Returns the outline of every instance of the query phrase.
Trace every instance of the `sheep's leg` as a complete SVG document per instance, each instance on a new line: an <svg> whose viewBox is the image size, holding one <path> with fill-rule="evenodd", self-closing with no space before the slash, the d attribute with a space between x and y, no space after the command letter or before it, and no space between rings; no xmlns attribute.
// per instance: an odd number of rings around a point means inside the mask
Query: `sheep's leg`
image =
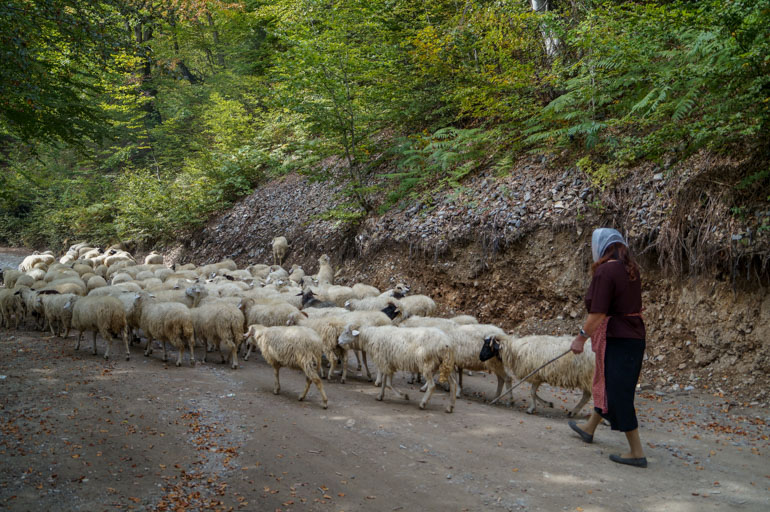
<svg viewBox="0 0 770 512"><path fill-rule="evenodd" d="M462 368L458 368L458 374L457 393L457 397L459 397L462 392L462 388L463 386L462 382L463 374L463 370Z"/></svg>
<svg viewBox="0 0 770 512"><path fill-rule="evenodd" d="M144 354L145 357L149 356L152 352L152 346L153 340L151 336L147 335L147 342Z"/></svg>
<svg viewBox="0 0 770 512"><path fill-rule="evenodd" d="M50 329L53 337L58 335L58 332L55 332L54 326L54 322L52 321L50 322L49 323Z"/></svg>
<svg viewBox="0 0 770 512"><path fill-rule="evenodd" d="M96 344L97 332L95 329L93 332L93 346L92 353L93 355L97 355L97 348ZM108 344L110 343L107 340Z"/></svg>
<svg viewBox="0 0 770 512"><path fill-rule="evenodd" d="M274 386L273 393L277 395L280 391L279 373L280 367L276 366L273 367L274 373Z"/></svg>
<svg viewBox="0 0 770 512"><path fill-rule="evenodd" d="M247 361L249 357L252 350L253 346L251 343L247 343L247 348L245 356L243 357L244 361Z"/></svg>
<svg viewBox="0 0 770 512"><path fill-rule="evenodd" d="M310 377L318 389L320 394L322 398L322 408L327 410L328 404L328 399L326 394L324 390L322 381L315 372L311 372Z"/></svg>
<svg viewBox="0 0 770 512"><path fill-rule="evenodd" d="M234 370L238 368L238 361L237 357L238 349L234 344L231 344L230 356L231 362L231 368Z"/></svg>
<svg viewBox="0 0 770 512"><path fill-rule="evenodd" d="M583 394L578 404L572 410L568 412L568 417L573 417L578 414L591 397L591 392L589 391L583 390Z"/></svg>
<svg viewBox="0 0 770 512"><path fill-rule="evenodd" d="M545 400L538 395L537 396L537 391L542 383L536 383L538 384L534 386L534 390L533 392L535 397L543 406L553 408L554 406L553 402L550 402Z"/></svg>
<svg viewBox="0 0 770 512"><path fill-rule="evenodd" d="M375 398L379 401L383 401L385 391L387 376L384 376L378 375L378 379L381 381L380 385L381 387L379 395Z"/></svg>
<svg viewBox="0 0 770 512"><path fill-rule="evenodd" d="M505 382L504 378L499 375L497 375L497 389L494 398L496 399L500 396L504 386Z"/></svg>
<svg viewBox="0 0 770 512"><path fill-rule="evenodd" d="M114 341L114 339L108 332L107 336L102 335L105 340L106 344L106 348L105 352L104 357L105 360L109 360L109 356L111 347Z"/></svg>
<svg viewBox="0 0 770 512"><path fill-rule="evenodd" d="M355 350L353 351L356 358L357 363L357 367L355 371L362 372L362 368L361 361L359 354L359 351ZM363 376L361 372L360 374L359 376Z"/></svg>
<svg viewBox="0 0 770 512"><path fill-rule="evenodd" d="M344 384L346 380L347 373L348 359L348 350L344 349L342 351L343 355L342 356L342 373L340 383Z"/></svg>
<svg viewBox="0 0 770 512"><path fill-rule="evenodd" d="M337 355L332 351L331 350L329 354L327 354L327 358L330 362L330 366L327 375L327 380L331 381L334 374L336 363Z"/></svg>
<svg viewBox="0 0 770 512"><path fill-rule="evenodd" d="M366 371L367 377L370 383L372 381L372 377L369 369L367 360L366 353L365 351L361 351L363 362L364 367ZM379 374L379 369L378 372Z"/></svg>
<svg viewBox="0 0 770 512"><path fill-rule="evenodd" d="M449 395L450 399L450 403L445 409L445 413L452 413L455 406L456 398L460 395L456 390L457 383L456 382L453 375L450 373L449 378L448 376L450 390Z"/></svg>
<svg viewBox="0 0 770 512"><path fill-rule="evenodd" d="M194 336L190 336L188 339L188 346L190 354L190 363L191 367L195 367L196 364L194 348L195 346L195 341ZM181 354L181 349L180 351L180 356Z"/></svg>
<svg viewBox="0 0 770 512"><path fill-rule="evenodd" d="M427 389L419 405L419 409L425 409L427 403L430 399L435 389L435 383L433 379L433 376L431 372L425 372L426 382Z"/></svg>
<svg viewBox="0 0 770 512"><path fill-rule="evenodd" d="M180 367L183 361L184 345L181 339L176 341L178 342L173 344L174 347L177 347L178 351L178 355L177 360L175 364L175 366ZM165 342L164 344L164 349L165 347Z"/></svg>
<svg viewBox="0 0 770 512"><path fill-rule="evenodd" d="M306 384L304 389L302 393L298 396L298 401L303 401L306 396L309 390L312 380L307 372L306 373Z"/></svg>
<svg viewBox="0 0 770 512"><path fill-rule="evenodd" d="M377 375L374 384L375 386L379 386L382 383L383 379L383 375L378 368L377 373Z"/></svg>
<svg viewBox="0 0 770 512"><path fill-rule="evenodd" d="M167 344L165 340L163 340L162 342L163 350L162 362L167 362L168 358L167 353Z"/></svg>
<svg viewBox="0 0 770 512"><path fill-rule="evenodd" d="M553 405L551 402L550 404L537 395L537 391L541 383L531 384L531 403L530 407L525 411L529 414L533 414L536 408L538 402L544 406L548 406L553 407Z"/></svg>
<svg viewBox="0 0 770 512"><path fill-rule="evenodd" d="M125 327L122 333L123 340L126 351L126 361L130 360L130 354L128 338L129 336L128 331L128 327Z"/></svg>
<svg viewBox="0 0 770 512"><path fill-rule="evenodd" d="M391 372L391 374L384 376L383 375L383 380L387 383L387 387L400 398L404 399L405 400L409 400L409 398L408 394L399 392L399 391L395 389L392 385L392 379L393 375Z"/></svg>

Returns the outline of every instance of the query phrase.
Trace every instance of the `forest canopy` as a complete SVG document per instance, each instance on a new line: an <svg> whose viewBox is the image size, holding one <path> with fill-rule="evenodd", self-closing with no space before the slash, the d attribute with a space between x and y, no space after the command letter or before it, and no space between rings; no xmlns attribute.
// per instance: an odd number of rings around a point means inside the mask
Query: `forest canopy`
<svg viewBox="0 0 770 512"><path fill-rule="evenodd" d="M457 186L463 177L485 167L504 173L518 157L531 152L564 152L603 171L597 177L611 184L614 173L645 160L684 159L698 150L766 152L770 120L770 1L530 1L300 0L105 0L6 0L0 7L2 65L0 76L0 242L59 246L65 239L165 241L196 227L265 180L294 171L345 183L346 204L331 213L348 222L393 206L428 189ZM736 186L768 186L770 166L741 178Z"/></svg>

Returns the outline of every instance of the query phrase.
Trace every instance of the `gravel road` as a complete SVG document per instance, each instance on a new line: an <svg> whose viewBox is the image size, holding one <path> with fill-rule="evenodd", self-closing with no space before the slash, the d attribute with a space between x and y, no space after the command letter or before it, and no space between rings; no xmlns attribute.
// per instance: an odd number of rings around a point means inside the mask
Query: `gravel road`
<svg viewBox="0 0 770 512"><path fill-rule="evenodd" d="M765 511L770 509L770 467L766 409L744 407L708 390L663 394L642 392L637 399L643 443L651 466L645 470L615 465L607 456L625 450L624 436L602 427L592 445L582 443L567 426L566 410L578 401L578 393L541 387L541 395L557 405L527 416L528 391L526 384L515 391L515 406L490 406L485 400L495 389L494 377L478 373L464 379L467 392L451 415L443 412L447 393L437 392L425 411L417 409L420 391L398 374L393 385L410 393L411 401L400 400L388 392L383 402L375 401L376 387L354 376L345 384L325 383L330 409L322 410L314 387L305 402L296 402L305 380L298 371L281 370L281 394L272 395L272 371L257 355L234 371L218 363L176 367L162 363L159 350L146 359L135 346L130 360L104 361L104 342L98 341L98 357L90 353L90 336L81 351L74 351L74 342L24 330L0 335L0 510L96 510L425 511L534 510L551 511Z"/></svg>

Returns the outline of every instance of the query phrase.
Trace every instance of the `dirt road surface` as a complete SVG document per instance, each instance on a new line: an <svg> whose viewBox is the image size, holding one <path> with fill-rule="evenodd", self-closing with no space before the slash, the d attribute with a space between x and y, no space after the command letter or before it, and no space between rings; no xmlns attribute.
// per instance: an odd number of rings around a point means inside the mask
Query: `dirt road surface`
<svg viewBox="0 0 770 512"><path fill-rule="evenodd" d="M407 402L388 394L383 402L375 401L376 387L355 375L346 384L326 383L329 410L322 410L315 388L304 403L296 401L305 379L298 371L281 370L281 394L272 395L272 370L256 355L235 371L217 362L178 367L161 362L161 350L146 358L133 346L131 360L104 361L104 342L99 338L97 356L91 355L90 340L76 353L73 341L26 331L0 334L0 508L14 510L168 510L348 511L479 510L665 511L770 510L770 461L766 410L735 404L714 389L663 395L640 393L638 401L643 440L650 464L648 470L616 465L607 456L625 450L624 436L601 426L592 445L582 443L567 427L566 409L578 401L578 392L541 388L542 395L557 405L527 416L527 383L515 391L515 406L486 404L495 387L493 376L478 374L465 378L466 392L451 415L443 411L448 394L437 392L425 411L417 408L420 392L400 375L393 382L412 396Z"/></svg>

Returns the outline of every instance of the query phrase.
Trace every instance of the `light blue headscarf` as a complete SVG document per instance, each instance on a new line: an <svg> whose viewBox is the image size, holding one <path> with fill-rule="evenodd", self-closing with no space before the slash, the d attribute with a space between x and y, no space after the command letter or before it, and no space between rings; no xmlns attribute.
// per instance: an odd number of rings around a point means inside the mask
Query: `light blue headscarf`
<svg viewBox="0 0 770 512"><path fill-rule="evenodd" d="M593 261L595 262L599 260L610 245L616 243L620 243L627 247L627 244L620 232L611 228L598 228L593 231L591 244Z"/></svg>

